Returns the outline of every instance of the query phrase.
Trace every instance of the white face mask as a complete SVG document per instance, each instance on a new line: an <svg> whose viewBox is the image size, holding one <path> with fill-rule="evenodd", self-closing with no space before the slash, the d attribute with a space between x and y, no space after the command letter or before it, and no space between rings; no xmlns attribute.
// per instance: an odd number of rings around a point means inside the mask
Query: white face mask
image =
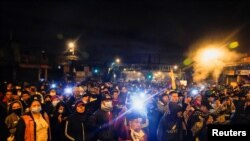
<svg viewBox="0 0 250 141"><path fill-rule="evenodd" d="M31 112L34 113L39 113L41 111L41 107L35 107L31 109Z"/></svg>
<svg viewBox="0 0 250 141"><path fill-rule="evenodd" d="M111 108L113 107L112 102L113 101L107 101L109 102L105 102L105 106Z"/></svg>
<svg viewBox="0 0 250 141"><path fill-rule="evenodd" d="M52 101L52 105L55 107L60 101Z"/></svg>

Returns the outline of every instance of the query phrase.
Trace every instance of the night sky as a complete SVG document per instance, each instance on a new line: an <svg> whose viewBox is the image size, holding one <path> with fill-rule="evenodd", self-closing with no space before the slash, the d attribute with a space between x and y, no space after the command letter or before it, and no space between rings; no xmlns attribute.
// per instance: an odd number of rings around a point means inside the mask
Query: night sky
<svg viewBox="0 0 250 141"><path fill-rule="evenodd" d="M221 0L177 2L164 0L164 2L146 1L130 1L111 2L89 0L89 2L85 2L69 0L70 1L53 2L31 1L22 2L12 1L0 1L0 8L1 23L0 34L0 42L2 47L6 47L9 41L11 34L13 40L18 42L22 50L40 51L44 50L49 54L57 54L63 52L66 48L66 42L70 39L77 39L78 49L85 58L85 62L92 61L108 61L117 56L121 57L124 62L138 62L142 58L146 58L150 53L152 58L156 57L160 58L160 63L174 64L182 61L185 57L184 55L195 42L209 38L216 40L223 40L236 30L241 29L228 39L228 41L239 40L240 46L237 50L241 52L245 52L249 50L250 36L250 27L249 23L250 19L250 7L248 3L241 1Z"/></svg>

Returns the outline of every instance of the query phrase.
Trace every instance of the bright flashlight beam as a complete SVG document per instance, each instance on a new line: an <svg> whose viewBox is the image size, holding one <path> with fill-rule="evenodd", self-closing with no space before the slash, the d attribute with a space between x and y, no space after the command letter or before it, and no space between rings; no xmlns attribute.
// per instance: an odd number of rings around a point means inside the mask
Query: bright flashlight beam
<svg viewBox="0 0 250 141"><path fill-rule="evenodd" d="M70 87L66 88L65 87L64 92L65 94L69 94L72 93L72 88Z"/></svg>
<svg viewBox="0 0 250 141"><path fill-rule="evenodd" d="M139 110L140 110L140 111L145 109L145 105L144 101L140 98L136 98L138 99L133 99L132 105L134 109Z"/></svg>
<svg viewBox="0 0 250 141"><path fill-rule="evenodd" d="M146 97L145 96L145 93L143 92L142 92L138 95L142 98Z"/></svg>
<svg viewBox="0 0 250 141"><path fill-rule="evenodd" d="M52 84L51 87L52 88L56 88L56 84Z"/></svg>
<svg viewBox="0 0 250 141"><path fill-rule="evenodd" d="M110 122L113 123L119 119L124 116L128 113L132 111L132 110L136 108L134 107L133 107L129 109L125 112L121 114L115 119ZM142 103L146 102L147 101L153 97L160 94L165 91L167 90L165 89L162 90L157 93L156 93L145 99L144 99Z"/></svg>
<svg viewBox="0 0 250 141"><path fill-rule="evenodd" d="M196 96L199 92L197 89L193 89L191 92L192 96Z"/></svg>

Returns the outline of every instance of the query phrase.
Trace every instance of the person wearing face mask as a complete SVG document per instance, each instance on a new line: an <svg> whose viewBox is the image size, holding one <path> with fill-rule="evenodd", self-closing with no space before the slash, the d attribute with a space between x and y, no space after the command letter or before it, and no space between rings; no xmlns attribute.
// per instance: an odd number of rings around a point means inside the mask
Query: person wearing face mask
<svg viewBox="0 0 250 141"><path fill-rule="evenodd" d="M16 130L17 125L19 120L23 113L23 109L22 105L20 101L15 101L10 104L9 113L8 111L9 115L8 115L5 120L5 124L6 124L8 129L9 129L10 134L10 138L9 136L8 141L14 140L14 137Z"/></svg>
<svg viewBox="0 0 250 141"><path fill-rule="evenodd" d="M52 101L52 99L51 95L47 94L44 98L45 98L44 101L45 101L43 105L42 106L43 109L49 116L51 120L51 117L53 117L54 108L51 101Z"/></svg>
<svg viewBox="0 0 250 141"><path fill-rule="evenodd" d="M66 121L65 128L65 136L66 136L68 140L75 141L91 141L89 137L89 135L88 128L86 124L87 123L86 118L87 120L86 113L86 104L81 101L77 101L75 105L75 113L69 117Z"/></svg>
<svg viewBox="0 0 250 141"><path fill-rule="evenodd" d="M114 124L114 117L112 113L113 107L112 103L112 99L110 95L108 94L103 94L102 96L101 103L101 107L89 118L88 125L90 127L93 134L91 136L93 137L92 140L111 141L117 140L116 139Z"/></svg>
<svg viewBox="0 0 250 141"><path fill-rule="evenodd" d="M99 91L99 88L95 86L95 87L90 88L90 91L86 94L89 96L88 101L87 108L86 108L88 115L92 115L94 112L98 110L101 102L101 95Z"/></svg>
<svg viewBox="0 0 250 141"><path fill-rule="evenodd" d="M51 99L53 107L56 107L57 105L60 101L59 97L57 96L52 96Z"/></svg>
<svg viewBox="0 0 250 141"><path fill-rule="evenodd" d="M50 96L52 97L57 95L57 93L55 89L51 89L49 93Z"/></svg>
<svg viewBox="0 0 250 141"><path fill-rule="evenodd" d="M49 126L50 126L49 116L48 116L46 112L42 111L42 106L40 97L36 95L35 95L30 98L29 106L30 112L22 116L18 123L16 131L15 136L16 141L50 141L51 139L51 135Z"/></svg>
<svg viewBox="0 0 250 141"><path fill-rule="evenodd" d="M66 137L64 133L65 125L66 121L70 115L71 114L69 109L65 103L63 102L59 102L55 108L54 114L52 115L54 115L52 119L51 120L51 129L52 137L52 141L66 141Z"/></svg>
<svg viewBox="0 0 250 141"><path fill-rule="evenodd" d="M21 98L22 105L25 113L29 111L28 105L28 101L30 97L30 95L28 91L22 91Z"/></svg>

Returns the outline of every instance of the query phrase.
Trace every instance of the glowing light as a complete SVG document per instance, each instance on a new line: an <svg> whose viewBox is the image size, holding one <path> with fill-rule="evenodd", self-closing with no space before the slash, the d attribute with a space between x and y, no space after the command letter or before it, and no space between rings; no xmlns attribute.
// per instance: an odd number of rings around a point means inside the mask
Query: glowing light
<svg viewBox="0 0 250 141"><path fill-rule="evenodd" d="M64 89L64 93L67 94L71 94L72 92L72 88L71 87L67 87Z"/></svg>
<svg viewBox="0 0 250 141"><path fill-rule="evenodd" d="M56 84L52 84L51 87L52 88L56 88Z"/></svg>
<svg viewBox="0 0 250 141"><path fill-rule="evenodd" d="M115 62L119 64L121 61L119 58L116 58Z"/></svg>
<svg viewBox="0 0 250 141"><path fill-rule="evenodd" d="M229 48L233 49L238 47L239 45L240 44L236 41L233 41L235 42L231 42L229 45Z"/></svg>
<svg viewBox="0 0 250 141"><path fill-rule="evenodd" d="M124 67L123 71L127 71L126 67L125 69Z"/></svg>
<svg viewBox="0 0 250 141"><path fill-rule="evenodd" d="M132 97L132 108L134 108L136 110L141 111L145 109L145 104L144 100L140 97Z"/></svg>
<svg viewBox="0 0 250 141"><path fill-rule="evenodd" d="M202 50L200 56L201 61L204 63L210 63L216 61L222 57L223 57L223 50L222 50L219 48L206 48Z"/></svg>
<svg viewBox="0 0 250 141"><path fill-rule="evenodd" d="M176 65L174 65L174 69L177 70L178 68L178 66Z"/></svg>
<svg viewBox="0 0 250 141"><path fill-rule="evenodd" d="M94 73L98 73L98 69L94 69Z"/></svg>
<svg viewBox="0 0 250 141"><path fill-rule="evenodd" d="M75 43L73 42L69 42L68 45L69 48L74 48L75 47Z"/></svg>
<svg viewBox="0 0 250 141"><path fill-rule="evenodd" d="M192 96L196 96L199 92L197 89L193 89L191 92Z"/></svg>
<svg viewBox="0 0 250 141"><path fill-rule="evenodd" d="M144 92L140 92L139 95L141 98L144 98L146 94Z"/></svg>

